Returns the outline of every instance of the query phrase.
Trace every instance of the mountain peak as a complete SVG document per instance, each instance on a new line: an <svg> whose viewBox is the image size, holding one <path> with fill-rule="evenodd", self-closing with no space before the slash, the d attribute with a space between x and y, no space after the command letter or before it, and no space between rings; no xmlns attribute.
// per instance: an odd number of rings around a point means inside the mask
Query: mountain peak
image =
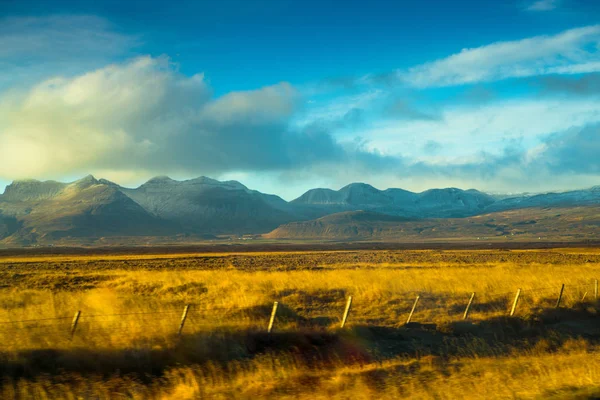
<svg viewBox="0 0 600 400"><path fill-rule="evenodd" d="M221 181L204 176L200 176L196 178L194 178L189 180L190 182L201 183L207 183L211 184L218 183Z"/></svg>
<svg viewBox="0 0 600 400"><path fill-rule="evenodd" d="M174 185L182 187L190 187L199 185L202 186L217 186L232 189L247 189L244 185L236 181L221 181L204 176L202 176L195 178L181 181L175 180L167 176L155 176L139 187L146 187L150 186L155 187L167 185Z"/></svg>
<svg viewBox="0 0 600 400"><path fill-rule="evenodd" d="M78 180L71 183L72 186L82 189L86 188L90 186L96 185L100 183L93 175L90 174Z"/></svg>
<svg viewBox="0 0 600 400"><path fill-rule="evenodd" d="M151 184L167 184L176 182L178 182L167 176L163 175L161 176L157 176L152 178L147 181L144 185Z"/></svg>
<svg viewBox="0 0 600 400"><path fill-rule="evenodd" d="M355 183L351 183L343 187L340 191L357 190L359 190L380 191L368 183L357 182Z"/></svg>
<svg viewBox="0 0 600 400"><path fill-rule="evenodd" d="M365 183L352 183L339 190L339 192L343 197L345 203L350 205L351 204L355 206L360 205L369 205L376 204L381 205L393 203L393 199L385 193L370 185Z"/></svg>
<svg viewBox="0 0 600 400"><path fill-rule="evenodd" d="M327 205L338 204L344 203L339 193L339 192L326 188L317 188L309 190L302 195L296 199L291 202L297 204Z"/></svg>
<svg viewBox="0 0 600 400"><path fill-rule="evenodd" d="M221 181L204 176L202 176L190 180L182 182L185 183L195 185L199 185L216 186L228 189L248 190L246 186L239 182L234 180L225 181Z"/></svg>
<svg viewBox="0 0 600 400"><path fill-rule="evenodd" d="M97 182L97 179L91 174L89 174L79 180L76 182Z"/></svg>

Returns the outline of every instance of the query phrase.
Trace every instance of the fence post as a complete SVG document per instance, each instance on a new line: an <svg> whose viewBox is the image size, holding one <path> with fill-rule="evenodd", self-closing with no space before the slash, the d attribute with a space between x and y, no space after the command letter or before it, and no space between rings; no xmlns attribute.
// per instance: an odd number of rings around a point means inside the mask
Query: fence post
<svg viewBox="0 0 600 400"><path fill-rule="evenodd" d="M184 308L184 310L181 319L178 331L178 336L181 336L187 317L190 306L190 304L187 304Z"/></svg>
<svg viewBox="0 0 600 400"><path fill-rule="evenodd" d="M561 301L564 290L565 284L562 284L558 299L557 300L556 307L554 308L559 308L560 306Z"/></svg>
<svg viewBox="0 0 600 400"><path fill-rule="evenodd" d="M274 302L267 331L269 332L267 333L271 333L273 327L276 314L278 306L278 301Z"/></svg>
<svg viewBox="0 0 600 400"><path fill-rule="evenodd" d="M514 299L512 307L509 315L512 316L513 316L516 310L516 309L521 292L521 289L519 288Z"/></svg>
<svg viewBox="0 0 600 400"><path fill-rule="evenodd" d="M75 314L73 319L72 322L70 334L71 339L73 338L76 331L77 326L81 313L82 312L78 310Z"/></svg>
<svg viewBox="0 0 600 400"><path fill-rule="evenodd" d="M475 296L475 292L473 292L471 296L464 312L463 319L464 320L466 320L468 318L468 314L473 301Z"/></svg>
<svg viewBox="0 0 600 400"><path fill-rule="evenodd" d="M594 291L595 299L596 301L598 298L598 281L596 278L595 283Z"/></svg>
<svg viewBox="0 0 600 400"><path fill-rule="evenodd" d="M350 312L352 301L352 296L349 296L347 302L345 310L343 316L341 324L341 328L344 328L345 325Z"/></svg>
<svg viewBox="0 0 600 400"><path fill-rule="evenodd" d="M410 313L407 319L406 324L410 323L420 297L418 294L413 305Z"/></svg>

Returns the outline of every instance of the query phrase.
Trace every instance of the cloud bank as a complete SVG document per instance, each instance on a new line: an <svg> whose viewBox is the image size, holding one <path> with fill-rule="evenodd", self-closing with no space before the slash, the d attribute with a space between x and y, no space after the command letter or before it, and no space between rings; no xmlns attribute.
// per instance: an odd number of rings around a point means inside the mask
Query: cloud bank
<svg viewBox="0 0 600 400"><path fill-rule="evenodd" d="M142 57L123 64L115 64L72 78L54 78L43 82L26 91L14 92L0 99L0 177L6 179L33 177L49 177L98 171L158 173L191 174L217 174L233 171L264 171L307 167L325 163L372 162L377 154L369 154L355 145L338 142L327 130L315 125L292 127L290 121L302 108L301 96L293 86L284 82L252 91L234 92L215 99L202 74L189 77L180 74L167 58Z"/></svg>

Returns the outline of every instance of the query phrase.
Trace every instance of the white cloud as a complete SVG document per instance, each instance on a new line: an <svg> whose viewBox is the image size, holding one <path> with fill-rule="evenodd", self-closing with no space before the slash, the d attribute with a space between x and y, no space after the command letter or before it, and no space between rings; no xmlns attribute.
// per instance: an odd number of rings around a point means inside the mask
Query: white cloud
<svg viewBox="0 0 600 400"><path fill-rule="evenodd" d="M567 74L600 71L600 24L565 31L556 35L548 36L540 36L509 42L499 42L476 48L464 49L458 53L442 59L420 65L403 72L398 72L398 76L409 85L420 88L447 86L487 82L511 78L535 76L558 73Z"/></svg>
<svg viewBox="0 0 600 400"><path fill-rule="evenodd" d="M209 104L202 110L201 118L208 120L221 125L225 125L243 120L250 124L257 121L262 124L266 120L275 122L290 118L298 106L299 98L298 92L288 83L281 83L281 84L252 91L229 93Z"/></svg>
<svg viewBox="0 0 600 400"><path fill-rule="evenodd" d="M531 3L528 7L527 5L526 10L531 11L548 11L556 9L559 5L559 0L538 0Z"/></svg>
<svg viewBox="0 0 600 400"><path fill-rule="evenodd" d="M142 57L122 64L115 64L72 78L61 77L49 79L27 90L15 91L0 97L0 179L27 178L51 178L92 173L133 178L148 174L164 174L183 175L218 174L237 171L265 171L307 167L317 164L369 156L339 143L325 130L304 131L291 127L290 123L302 102L297 91L290 84L282 83L252 91L230 93L215 99L201 74L190 77L178 73L167 58Z"/></svg>

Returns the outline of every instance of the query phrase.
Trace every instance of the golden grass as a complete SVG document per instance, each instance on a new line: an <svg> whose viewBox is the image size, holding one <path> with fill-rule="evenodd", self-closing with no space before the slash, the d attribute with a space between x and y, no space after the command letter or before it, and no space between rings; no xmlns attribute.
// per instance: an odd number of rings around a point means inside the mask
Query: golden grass
<svg viewBox="0 0 600 400"><path fill-rule="evenodd" d="M250 362L238 363L227 368L212 365L203 369L192 367L178 367L168 370L163 377L149 384L124 377L76 377L59 384L45 376L34 380L22 380L4 386L0 392L3 398L29 398L52 399L92 397L103 399L114 398L117 392L122 398L143 399L149 398L179 400L204 398L213 399L244 399L263 398L300 399L458 399L462 398L483 399L551 399L596 398L600 393L600 364L596 362L598 353L589 352L579 342L569 342L556 353L532 353L490 358L470 358L445 361L431 356L408 360L403 358L359 365L345 365L341 362L327 368L310 368L291 357L267 355L257 357Z"/></svg>
<svg viewBox="0 0 600 400"><path fill-rule="evenodd" d="M297 252L232 254L59 257L2 260L0 268L4 286L0 291L0 363L5 382L0 389L1 398L110 398L120 395L130 398L401 398L570 398L577 395L584 399L600 393L600 366L592 361L600 355L596 345L600 332L593 300L594 280L600 276L599 250L578 252L555 250L538 252L464 251L358 252ZM264 334L273 300L281 303L272 338ZM412 321L436 326L402 327L416 294L422 296ZM471 292L477 292L470 325L458 324ZM523 290L516 319L504 319L517 287ZM338 327L348 295L353 295L353 306L346 330ZM176 334L184 304L193 304L181 340ZM83 311L74 339L68 335L74 311ZM562 283L566 285L561 312L551 312ZM204 268L219 257L219 267ZM65 319L21 322L49 318Z"/></svg>

